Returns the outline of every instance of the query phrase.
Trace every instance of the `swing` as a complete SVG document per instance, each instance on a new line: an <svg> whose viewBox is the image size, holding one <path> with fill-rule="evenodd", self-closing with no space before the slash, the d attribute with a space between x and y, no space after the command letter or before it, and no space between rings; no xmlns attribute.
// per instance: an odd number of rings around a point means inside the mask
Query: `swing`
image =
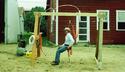
<svg viewBox="0 0 125 72"><path fill-rule="evenodd" d="M75 32L75 28L74 27L71 23L71 20L69 20L69 24L68 27L71 28L71 33L75 41L78 36L78 33ZM72 47L71 47L67 50L69 59L70 62L70 57L72 54Z"/></svg>

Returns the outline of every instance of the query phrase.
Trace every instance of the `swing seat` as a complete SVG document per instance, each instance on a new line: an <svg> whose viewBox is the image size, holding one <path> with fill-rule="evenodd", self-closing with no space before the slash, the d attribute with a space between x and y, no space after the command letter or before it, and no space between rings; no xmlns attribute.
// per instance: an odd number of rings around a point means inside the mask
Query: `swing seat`
<svg viewBox="0 0 125 72"><path fill-rule="evenodd" d="M67 48L68 57L70 57L72 54L72 48L71 46L68 50Z"/></svg>

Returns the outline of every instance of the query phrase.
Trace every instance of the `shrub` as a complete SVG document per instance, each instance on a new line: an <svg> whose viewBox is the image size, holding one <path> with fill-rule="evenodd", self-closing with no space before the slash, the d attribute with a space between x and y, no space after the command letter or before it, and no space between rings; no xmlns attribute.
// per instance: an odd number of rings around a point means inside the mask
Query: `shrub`
<svg viewBox="0 0 125 72"><path fill-rule="evenodd" d="M36 8L32 8L32 10L25 13L24 20L24 28L26 32L33 32L34 28L34 20L35 22L34 12L45 12L44 8L40 7L34 7ZM46 30L47 32L46 27L46 22L45 17L41 16L40 19L41 20L40 23L41 21L40 26L40 31L43 32L44 36L46 36Z"/></svg>

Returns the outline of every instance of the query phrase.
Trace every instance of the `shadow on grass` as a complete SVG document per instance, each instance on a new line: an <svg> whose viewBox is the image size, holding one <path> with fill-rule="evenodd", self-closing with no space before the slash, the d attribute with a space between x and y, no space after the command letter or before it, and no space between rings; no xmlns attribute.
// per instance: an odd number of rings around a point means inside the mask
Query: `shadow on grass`
<svg viewBox="0 0 125 72"><path fill-rule="evenodd" d="M6 54L16 56L16 54L10 52L4 51L0 51L1 54Z"/></svg>

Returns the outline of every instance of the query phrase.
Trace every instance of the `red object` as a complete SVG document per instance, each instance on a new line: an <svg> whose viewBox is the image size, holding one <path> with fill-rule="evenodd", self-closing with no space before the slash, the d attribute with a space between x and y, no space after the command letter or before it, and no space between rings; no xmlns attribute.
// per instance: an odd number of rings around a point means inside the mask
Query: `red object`
<svg viewBox="0 0 125 72"><path fill-rule="evenodd" d="M69 58L72 54L72 47L71 47L67 50L68 54L68 56Z"/></svg>
<svg viewBox="0 0 125 72"><path fill-rule="evenodd" d="M42 33L40 33L39 36L39 45L37 49L37 57L40 57L41 53L40 52L42 48Z"/></svg>

